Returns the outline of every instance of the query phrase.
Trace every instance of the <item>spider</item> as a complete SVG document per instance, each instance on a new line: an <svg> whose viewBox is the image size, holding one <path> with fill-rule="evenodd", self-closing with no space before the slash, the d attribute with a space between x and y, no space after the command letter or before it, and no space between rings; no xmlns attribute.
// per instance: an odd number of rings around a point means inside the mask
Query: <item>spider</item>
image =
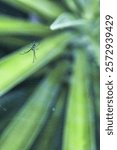
<svg viewBox="0 0 117 150"><path fill-rule="evenodd" d="M34 41L31 48L27 51L22 54L25 54L31 51L32 49L33 55L33 64L36 58L36 54L35 50L36 46L37 46L35 41Z"/></svg>

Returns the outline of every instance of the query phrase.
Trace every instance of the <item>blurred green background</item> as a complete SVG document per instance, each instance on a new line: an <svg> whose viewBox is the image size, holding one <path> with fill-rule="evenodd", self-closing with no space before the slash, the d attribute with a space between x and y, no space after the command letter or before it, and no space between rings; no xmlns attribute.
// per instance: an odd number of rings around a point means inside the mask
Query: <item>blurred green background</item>
<svg viewBox="0 0 117 150"><path fill-rule="evenodd" d="M100 65L99 58L99 22L100 18L99 9L99 0L36 0L1 0L0 3L0 150L99 150L100 146L99 139L100 135L99 131L100 125L99 98L100 92L99 83L100 79L99 74Z"/></svg>

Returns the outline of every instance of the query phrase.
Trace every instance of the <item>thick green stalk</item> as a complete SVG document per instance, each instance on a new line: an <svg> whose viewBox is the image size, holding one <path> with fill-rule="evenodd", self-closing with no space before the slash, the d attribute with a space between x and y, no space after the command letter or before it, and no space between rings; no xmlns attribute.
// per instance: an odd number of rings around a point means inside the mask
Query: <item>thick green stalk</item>
<svg viewBox="0 0 117 150"><path fill-rule="evenodd" d="M84 51L83 50L79 50L76 54L74 67L74 71L73 76L71 81L71 85L69 97L67 112L66 120L65 124L64 137L63 146L62 150L95 150L95 138L94 129L93 110L92 105L90 97L88 90L89 90L88 83L89 79L88 78L88 64L87 57Z"/></svg>
<svg viewBox="0 0 117 150"><path fill-rule="evenodd" d="M41 23L32 23L32 22L21 19L19 19L11 17L5 16L1 16L0 19L0 36L7 35L25 35L40 36L48 35L51 31L49 30L48 26L45 25Z"/></svg>
<svg viewBox="0 0 117 150"><path fill-rule="evenodd" d="M52 113L51 117L46 125L42 134L39 138L35 144L34 142L34 147L32 147L36 150L50 150L54 143L53 142L56 135L56 131L57 131L61 123L61 117L63 110L63 109L65 102L65 91L63 91L60 96L58 100L57 101L56 105L53 107L51 111L52 111Z"/></svg>

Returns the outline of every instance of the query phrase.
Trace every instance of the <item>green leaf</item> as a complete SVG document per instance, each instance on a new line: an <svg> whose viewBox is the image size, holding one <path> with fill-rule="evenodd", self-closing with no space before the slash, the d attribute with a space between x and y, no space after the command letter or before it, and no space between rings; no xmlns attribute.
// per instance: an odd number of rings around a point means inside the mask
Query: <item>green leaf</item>
<svg viewBox="0 0 117 150"><path fill-rule="evenodd" d="M41 133L41 137L40 135L37 141L36 139L36 143L33 144L33 149L38 150L49 150L53 147L54 143L53 144L54 139L56 136L56 131L58 131L58 129L61 124L61 120L62 120L61 118L63 113L63 109L65 102L65 91L63 91L60 95L54 107L53 105L52 112L52 113L50 117L48 122L46 123L46 127L44 129L42 135Z"/></svg>
<svg viewBox="0 0 117 150"><path fill-rule="evenodd" d="M6 16L0 16L0 36L5 35L28 35L39 36L43 36L49 34L50 32L49 28L47 26L40 23L34 23L21 19L14 18L9 16L10 17Z"/></svg>
<svg viewBox="0 0 117 150"><path fill-rule="evenodd" d="M34 93L27 102L15 116L7 127L3 133L0 138L0 149L3 150L9 150L7 149L14 150L22 150L20 149L27 150L31 146L34 141L34 140L38 134L41 130L48 116L49 111L51 107L53 101L55 97L58 92L62 78L67 68L67 63L60 63L48 76L36 89Z"/></svg>
<svg viewBox="0 0 117 150"><path fill-rule="evenodd" d="M65 13L61 15L52 23L52 25L50 27L51 30L55 30L64 28L73 27L80 27L84 25L86 25L87 22L83 19L77 19L73 16L71 14Z"/></svg>
<svg viewBox="0 0 117 150"><path fill-rule="evenodd" d="M95 150L95 133L94 126L93 109L90 96L88 89L88 65L87 57L84 51L82 49L75 53L76 59L74 66L74 73L71 82L71 86L70 90L68 106L67 111L67 116L65 124L64 133L63 149L61 150L76 150L74 149L81 150L79 149L88 150Z"/></svg>
<svg viewBox="0 0 117 150"><path fill-rule="evenodd" d="M74 0L64 0L69 9L74 12L78 12L79 11L77 6Z"/></svg>
<svg viewBox="0 0 117 150"><path fill-rule="evenodd" d="M29 53L22 55L22 54L27 51L32 47L32 44L29 45L19 50L12 54L5 57L0 60L0 74L1 78L0 87L0 95L4 94L5 93L12 88L29 76L35 72L39 69L40 69L53 59L60 55L64 50L65 47L73 37L71 34L72 33L61 33L61 34L51 37L36 43L36 45L37 45L35 50L36 52L36 59L34 63L33 62L33 56L32 49Z"/></svg>
<svg viewBox="0 0 117 150"><path fill-rule="evenodd" d="M92 20L94 18L96 18L94 17L98 14L97 13L99 14L99 0L94 0L96 1L92 0L74 0L77 7L79 8L80 6L81 10L82 17L87 19Z"/></svg>
<svg viewBox="0 0 117 150"><path fill-rule="evenodd" d="M3 45L7 46L8 47L20 47L30 43L28 40L26 40L16 37L12 37L5 35L7 36L0 36L0 44Z"/></svg>
<svg viewBox="0 0 117 150"><path fill-rule="evenodd" d="M22 0L3 0L6 2L12 5L21 9L22 10L30 12L34 12L38 14L40 14L47 19L54 19L58 16L63 12L63 9L61 5L55 2L51 1L43 0L44 1L40 0L24 0L26 1Z"/></svg>

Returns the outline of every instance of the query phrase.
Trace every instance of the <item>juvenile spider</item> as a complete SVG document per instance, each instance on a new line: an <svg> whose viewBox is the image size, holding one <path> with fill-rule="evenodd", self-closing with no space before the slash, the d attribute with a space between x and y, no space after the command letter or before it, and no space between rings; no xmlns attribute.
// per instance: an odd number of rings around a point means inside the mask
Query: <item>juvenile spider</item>
<svg viewBox="0 0 117 150"><path fill-rule="evenodd" d="M22 54L25 54L32 50L33 54L33 64L36 59L36 51L35 53L36 46L37 46L35 41L32 43L32 47L27 51Z"/></svg>

